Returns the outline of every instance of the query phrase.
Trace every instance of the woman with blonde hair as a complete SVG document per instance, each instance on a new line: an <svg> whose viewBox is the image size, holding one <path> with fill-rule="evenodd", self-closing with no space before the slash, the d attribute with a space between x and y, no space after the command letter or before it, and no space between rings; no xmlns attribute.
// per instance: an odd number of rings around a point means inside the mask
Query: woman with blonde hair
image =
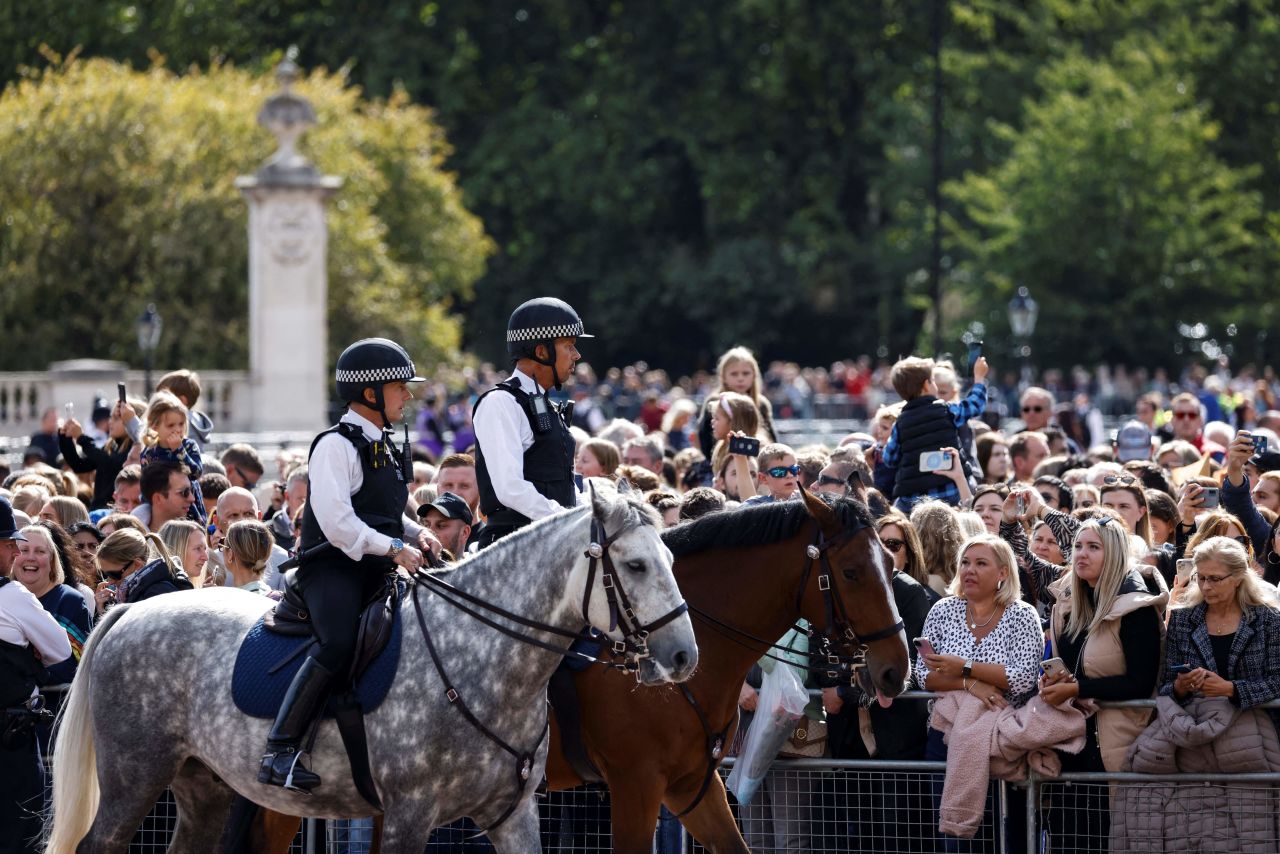
<svg viewBox="0 0 1280 854"><path fill-rule="evenodd" d="M708 397L708 405L704 408L698 431L700 447L705 454L709 454L715 443L712 433L711 419L713 414L710 400L723 392L733 392L748 397L757 411L758 428L747 433L753 436L759 433L762 441L768 444L777 440L773 426L771 405L761 391L761 372L753 353L747 348L739 346L726 351L720 358L717 365L718 385Z"/></svg>
<svg viewBox="0 0 1280 854"><path fill-rule="evenodd" d="M955 574L959 552L965 538L955 509L940 501L927 501L916 504L912 509L909 519L919 538L921 563L925 574L924 583L940 596L946 596Z"/></svg>
<svg viewBox="0 0 1280 854"><path fill-rule="evenodd" d="M1195 583L1172 611L1168 627L1166 668L1160 692L1184 703L1194 692L1205 697L1228 697L1238 709L1247 710L1280 696L1280 612L1273 605L1265 583L1251 569L1248 553L1238 541L1218 536L1199 543L1193 554ZM1182 664L1191 666L1189 672L1175 672Z"/></svg>
<svg viewBox="0 0 1280 854"><path fill-rule="evenodd" d="M196 589L201 589L207 581L208 541L205 529L188 519L176 519L168 522L159 530L158 535L170 553L179 563Z"/></svg>
<svg viewBox="0 0 1280 854"><path fill-rule="evenodd" d="M40 511L39 518L56 523L65 530L69 530L76 523L89 521L88 511L83 503L77 498L62 495L58 495L50 498Z"/></svg>
<svg viewBox="0 0 1280 854"><path fill-rule="evenodd" d="M1053 657L1061 659L1063 668L1045 673L1039 684L1044 701L1057 706L1076 698L1109 701L1150 699L1156 692L1163 632L1163 611L1170 599L1158 573L1148 566L1145 574L1134 567L1131 553L1132 537L1123 522L1104 515L1081 525L1074 538L1069 572L1050 587L1056 598L1051 614L1049 636ZM1119 772L1127 750L1150 721L1152 710L1105 708L1087 719L1085 748L1078 754L1059 752L1064 770L1075 772ZM1052 809L1048 819L1056 850L1106 850L1109 834L1109 806L1105 790L1099 789L1073 798L1069 809Z"/></svg>
<svg viewBox="0 0 1280 854"><path fill-rule="evenodd" d="M228 572L232 578L232 585L249 592L267 595L272 591L261 579L269 561L274 543L274 538L266 525L256 520L242 520L234 523L228 528L223 546L223 557Z"/></svg>
<svg viewBox="0 0 1280 854"><path fill-rule="evenodd" d="M104 580L98 585L97 598L99 613L112 603L137 602L167 593L193 589L193 585L180 565L173 558L164 542L154 532L143 535L130 528L120 528L108 536L99 547L95 557L98 569Z"/></svg>
<svg viewBox="0 0 1280 854"><path fill-rule="evenodd" d="M48 669L51 680L60 683L71 682L91 626L90 610L85 598L68 580L57 546L46 521L23 528L20 532L24 538L18 542L19 551L11 566L10 577L28 589L39 601L44 610L53 616L66 633L73 652L72 656Z"/></svg>

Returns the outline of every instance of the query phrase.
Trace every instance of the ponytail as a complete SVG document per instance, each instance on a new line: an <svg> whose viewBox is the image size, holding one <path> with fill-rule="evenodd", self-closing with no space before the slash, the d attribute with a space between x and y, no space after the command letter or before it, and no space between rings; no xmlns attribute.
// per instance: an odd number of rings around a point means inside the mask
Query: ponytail
<svg viewBox="0 0 1280 854"><path fill-rule="evenodd" d="M256 575L266 570L274 544L274 538L266 525L257 520L242 520L234 523L227 530L224 545L224 549L235 556L237 562Z"/></svg>
<svg viewBox="0 0 1280 854"><path fill-rule="evenodd" d="M163 560L171 575L175 575L181 566L175 568L175 562L163 540L155 533L150 532L146 534L146 541L151 544L153 554Z"/></svg>

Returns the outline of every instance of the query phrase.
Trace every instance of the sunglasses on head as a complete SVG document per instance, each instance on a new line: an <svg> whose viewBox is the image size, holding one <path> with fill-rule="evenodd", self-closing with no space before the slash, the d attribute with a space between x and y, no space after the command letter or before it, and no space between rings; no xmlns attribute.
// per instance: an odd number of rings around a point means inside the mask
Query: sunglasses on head
<svg viewBox="0 0 1280 854"><path fill-rule="evenodd" d="M799 475L800 469L797 463L790 466L779 466L771 467L766 470L769 476L776 478L782 478L788 475Z"/></svg>
<svg viewBox="0 0 1280 854"><path fill-rule="evenodd" d="M1137 483L1138 479L1132 476L1110 475L1103 478L1103 484L1109 486L1119 485L1126 486L1132 485Z"/></svg>
<svg viewBox="0 0 1280 854"><path fill-rule="evenodd" d="M1093 519L1099 527L1105 527L1111 524L1120 524L1114 517L1108 516L1100 516Z"/></svg>
<svg viewBox="0 0 1280 854"><path fill-rule="evenodd" d="M892 553L896 554L904 547L905 543L903 540L894 538L882 539L883 546Z"/></svg>

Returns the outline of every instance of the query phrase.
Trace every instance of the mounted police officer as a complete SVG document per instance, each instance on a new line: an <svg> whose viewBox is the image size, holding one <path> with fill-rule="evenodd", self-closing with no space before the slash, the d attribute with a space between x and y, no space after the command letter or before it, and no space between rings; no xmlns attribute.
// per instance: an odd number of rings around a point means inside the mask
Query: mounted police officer
<svg viewBox="0 0 1280 854"><path fill-rule="evenodd" d="M393 341L374 337L353 343L339 357L336 373L337 394L349 404L339 423L321 433L311 445L308 470L309 490L299 534L297 588L305 601L319 646L304 662L289 687L270 733L258 781L306 792L320 784L319 777L299 763L302 740L337 675L345 672L354 655L358 623L365 602L385 584L385 576L398 565L412 572L422 565L422 552L405 537L424 547L432 536L404 515L412 474L407 435L403 448L397 448L391 433L391 422L402 420L406 403L413 398L408 383L423 381L405 350Z"/></svg>
<svg viewBox="0 0 1280 854"><path fill-rule="evenodd" d="M524 525L577 504L577 492L573 478L575 443L569 429L572 404L556 405L545 396L552 387L557 390L571 377L580 355L576 347L577 338L589 338L576 311L562 300L546 297L526 301L511 314L506 333L508 353L516 367L510 377L480 396L472 413L477 445L476 467L481 509L487 520L477 542L482 548Z"/></svg>
<svg viewBox="0 0 1280 854"><path fill-rule="evenodd" d="M64 661L73 654L66 632L25 586L8 578L9 568L17 552L17 541L26 539L16 528L10 503L0 496L0 709L5 717L0 722L0 766L6 770L0 776L0 852L37 851L42 825L44 770L35 731L42 714L42 702L36 688L46 681L46 666Z"/></svg>

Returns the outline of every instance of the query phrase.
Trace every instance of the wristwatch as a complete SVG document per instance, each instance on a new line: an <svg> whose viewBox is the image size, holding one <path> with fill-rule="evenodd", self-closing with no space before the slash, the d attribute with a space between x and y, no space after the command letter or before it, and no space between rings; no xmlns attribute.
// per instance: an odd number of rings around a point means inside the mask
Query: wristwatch
<svg viewBox="0 0 1280 854"><path fill-rule="evenodd" d="M390 547L387 556L394 558L402 552L404 548L404 542L399 539L392 539Z"/></svg>
<svg viewBox="0 0 1280 854"><path fill-rule="evenodd" d="M971 658L964 661L962 672L962 678L970 678L972 675L973 660Z"/></svg>

